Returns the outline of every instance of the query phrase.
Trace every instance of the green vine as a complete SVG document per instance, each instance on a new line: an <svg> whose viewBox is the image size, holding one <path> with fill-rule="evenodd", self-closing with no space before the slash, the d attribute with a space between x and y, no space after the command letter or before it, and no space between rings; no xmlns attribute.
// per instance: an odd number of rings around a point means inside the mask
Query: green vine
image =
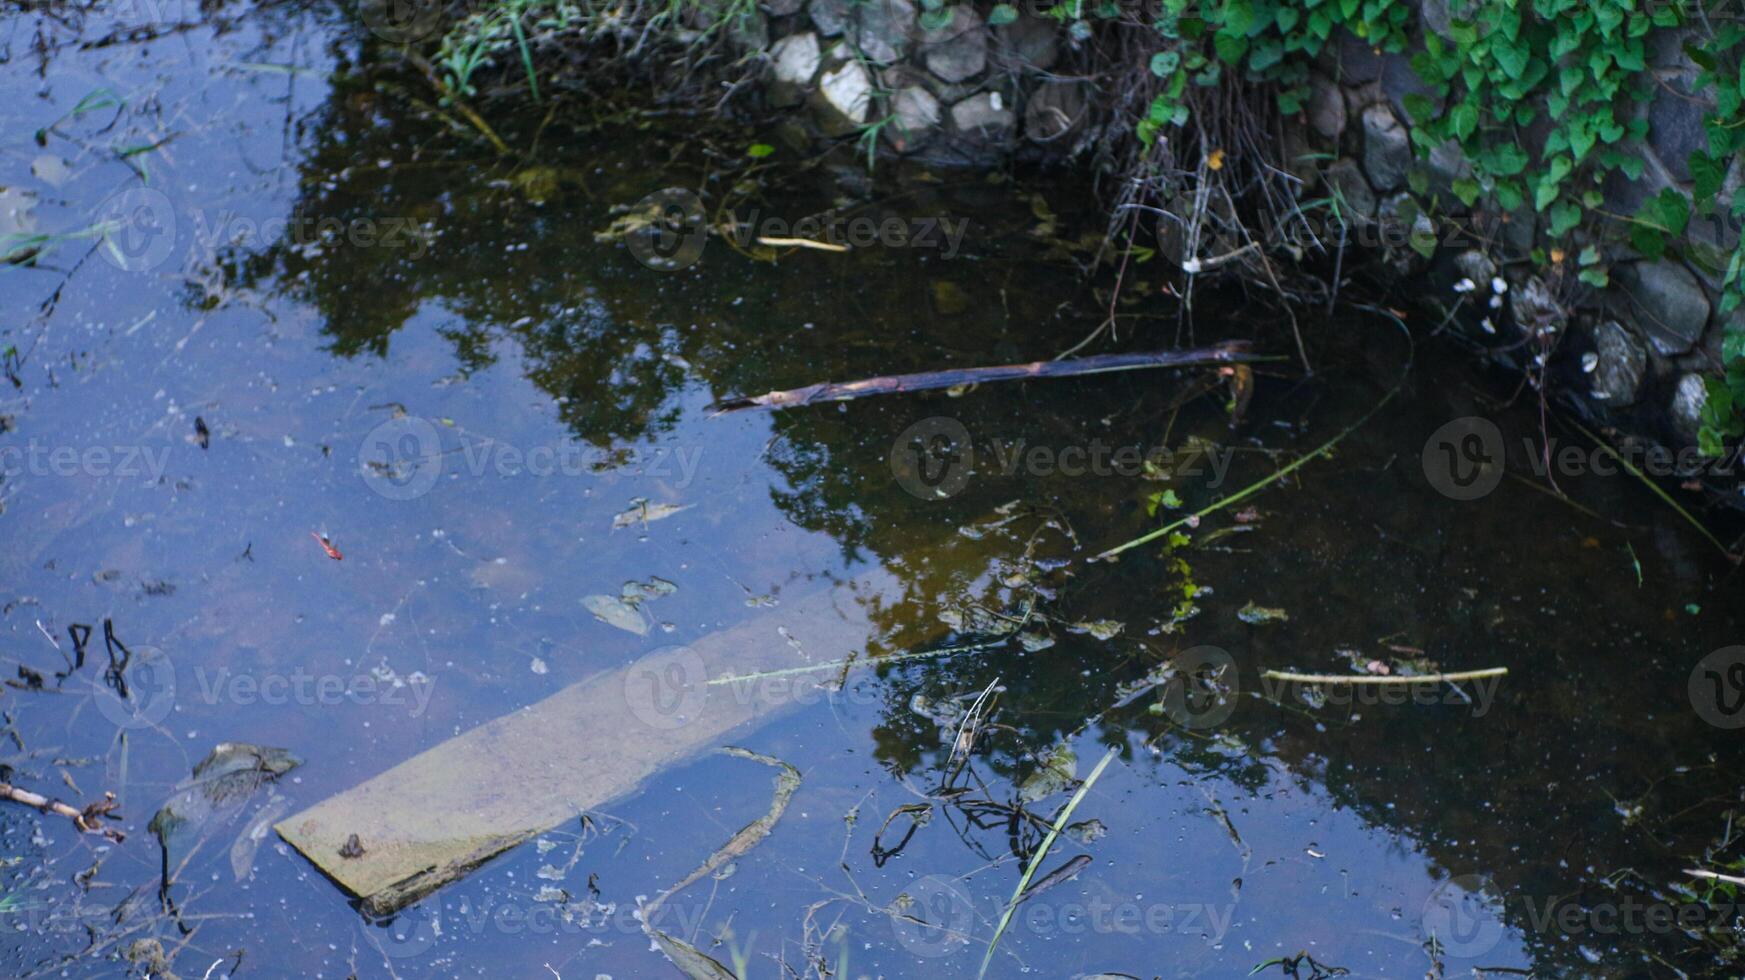
<svg viewBox="0 0 1745 980"><path fill-rule="evenodd" d="M1722 279L1721 312L1730 313L1745 299L1745 247L1720 255L1683 235L1693 216L1723 215L1734 230L1745 215L1745 188L1721 199L1729 166L1745 152L1745 73L1738 56L1745 30L1722 0L1454 0L1444 34L1418 27L1417 4L1398 0L1164 0L1161 14L1147 25L1159 42L1148 63L1160 86L1135 130L1139 141L1150 148L1165 129L1189 124L1189 86L1215 86L1226 71L1273 87L1281 113L1296 113L1307 103L1310 65L1341 27L1383 53L1407 53L1423 90L1403 97L1412 145L1420 160L1450 141L1460 148L1472 171L1452 182L1452 193L1468 208L1482 201L1508 214L1530 209L1540 220L1549 250L1534 251L1540 264L1574 255L1577 280L1598 289L1610 282L1605 256L1625 248L1646 260L1660 259L1672 248ZM1607 212L1602 185L1611 173L1634 181L1644 177L1644 159L1633 147L1647 138L1646 107L1658 85L1648 66L1648 43L1655 32L1691 28L1683 53L1701 70L1693 93L1714 103L1703 119L1708 146L1690 155L1691 196L1671 187L1646 199L1633 215ZM1705 453L1721 455L1726 439L1745 436L1745 333L1744 328L1724 335L1722 376L1708 379L1700 445ZM1114 4L1070 0L1047 13L1088 33L1091 20L1120 15Z"/></svg>

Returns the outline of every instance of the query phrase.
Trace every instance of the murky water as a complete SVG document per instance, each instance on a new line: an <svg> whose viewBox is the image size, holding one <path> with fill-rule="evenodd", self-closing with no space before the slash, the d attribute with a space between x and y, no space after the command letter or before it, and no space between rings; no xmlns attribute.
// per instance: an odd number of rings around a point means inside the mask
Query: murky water
<svg viewBox="0 0 1745 980"><path fill-rule="evenodd" d="M1023 903L997 942L988 975L1237 976L1280 956L1385 978L1496 969L1550 976L1731 974L1732 909L1692 904L1683 869L1730 864L1740 741L1730 660L1699 661L1739 639L1735 588L1717 551L1628 476L1559 476L1575 505L1546 493L1521 442L1539 434L1537 406L1426 340L1399 396L1325 459L1187 531L1188 543L1092 564L1088 556L1247 486L1331 438L1388 392L1412 352L1393 323L1353 310L1331 325L1307 319L1318 375L1269 363L1234 434L1218 392L1189 401L1191 380L1150 372L711 417L716 398L820 381L1052 357L1102 321L1109 297L1085 284L1075 219L1092 207L1069 183L842 169L778 152L766 165L709 155L678 132L501 125L528 158L508 162L358 65L362 35L342 17L239 5L94 14L58 6L6 16L3 41L5 215L43 254L0 275L10 378L0 399L0 556L11 780L79 804L114 791L129 838L118 846L12 802L0 807L7 973L115 976L136 939L156 937L180 975L628 977L672 973L632 915L769 807L768 773L745 761L702 754L613 805L517 849L388 923L366 923L331 882L252 818L312 804L443 740L598 672L789 606L830 582L856 583L876 655L956 644L973 648L849 675L843 688L734 740L799 768L806 780L768 840L667 902L663 927L749 975L974 976L1028 860L1074 787L1045 773L1069 748L1079 780L1114 752L1036 874L1077 869ZM659 272L603 233L646 193L692 187L769 236L820 237L778 224L831 207L886 231L850 251L784 250L774 263L715 237L689 268ZM164 909L151 815L216 742L283 746L305 761L193 852ZM1291 351L1275 315L1202 295L1191 338L1160 300L1121 305L1120 341L1133 350L1244 336ZM1477 499L1422 460L1432 432L1474 414L1498 423L1516 474ZM1507 678L1425 689L1311 690L1263 681L1262 670L1428 669L1510 668ZM678 588L640 604L642 634L603 623L582 602L656 577ZM132 653L126 703L105 682L104 620ZM1174 659L1223 666L1216 699L1159 670ZM84 667L69 671L73 623L95 626ZM965 709L987 692L970 752L957 747ZM1129 296L1155 296L1159 273L1130 270ZM106 244L96 225L130 219Z"/></svg>

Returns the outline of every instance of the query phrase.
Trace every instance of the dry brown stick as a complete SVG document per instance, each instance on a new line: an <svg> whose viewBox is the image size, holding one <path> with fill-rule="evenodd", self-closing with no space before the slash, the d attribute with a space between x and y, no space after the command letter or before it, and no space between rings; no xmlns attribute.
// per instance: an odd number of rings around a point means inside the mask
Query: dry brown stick
<svg viewBox="0 0 1745 980"><path fill-rule="evenodd" d="M728 398L711 407L721 413L747 409L777 409L827 401L839 401L883 394L929 390L973 383L1065 377L1130 370L1212 364L1234 364L1262 359L1250 353L1247 341L1230 341L1197 349L1116 354L998 366L941 370L872 378L846 383L824 382L790 390L771 392L765 395Z"/></svg>
<svg viewBox="0 0 1745 980"><path fill-rule="evenodd" d="M91 803L82 811L70 805L0 781L0 797L27 805L46 813L51 812L70 818L81 832L99 833L111 840L121 843L126 835L118 829L103 825L100 820L118 806L113 793L106 793L103 801Z"/></svg>

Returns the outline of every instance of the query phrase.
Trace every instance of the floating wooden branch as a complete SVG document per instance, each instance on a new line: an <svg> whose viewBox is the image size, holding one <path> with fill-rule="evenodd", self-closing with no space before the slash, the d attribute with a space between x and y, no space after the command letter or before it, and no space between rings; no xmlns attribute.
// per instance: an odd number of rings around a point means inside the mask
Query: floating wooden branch
<svg viewBox="0 0 1745 980"><path fill-rule="evenodd" d="M1040 361L1023 364L941 370L872 378L843 383L822 382L804 387L760 395L728 398L710 407L720 413L751 409L778 409L828 401L843 401L876 395L937 389L975 383L1069 377L1119 371L1215 364L1234 364L1264 359L1251 354L1248 341L1231 341L1196 349L1101 355L1063 360Z"/></svg>

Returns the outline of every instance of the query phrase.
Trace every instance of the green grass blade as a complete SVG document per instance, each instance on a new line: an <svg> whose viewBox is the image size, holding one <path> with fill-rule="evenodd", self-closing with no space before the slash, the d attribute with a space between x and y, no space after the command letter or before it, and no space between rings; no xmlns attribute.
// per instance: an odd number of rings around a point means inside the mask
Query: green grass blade
<svg viewBox="0 0 1745 980"><path fill-rule="evenodd" d="M518 10L511 13L511 24L518 44L523 65L529 81L532 98L536 104L540 103L540 99L535 70L528 43L521 22L520 14Z"/></svg>
<svg viewBox="0 0 1745 980"><path fill-rule="evenodd" d="M996 948L1033 876L1046 858L1054 842L1078 805L1116 755L1116 749L1110 749L1099 762L1056 818L1025 870L1006 906L988 946L978 974L978 980L982 980L989 967Z"/></svg>
<svg viewBox="0 0 1745 980"><path fill-rule="evenodd" d="M1731 556L1726 547L1708 529L1703 523L1678 503L1659 485L1613 449L1608 443L1579 423L1571 420L1572 425L1592 441L1604 452L1669 506L1719 550L1725 555Z"/></svg>
<svg viewBox="0 0 1745 980"><path fill-rule="evenodd" d="M1364 424L1392 399L1399 390L1396 386L1362 416L1326 442L1266 477L1251 484L1234 494L1151 532L1100 553L1092 558L1092 562L1109 560L1123 552L1158 539L1181 527L1228 506L1235 504L1270 485L1281 480L1312 460L1328 453L1345 438Z"/></svg>

